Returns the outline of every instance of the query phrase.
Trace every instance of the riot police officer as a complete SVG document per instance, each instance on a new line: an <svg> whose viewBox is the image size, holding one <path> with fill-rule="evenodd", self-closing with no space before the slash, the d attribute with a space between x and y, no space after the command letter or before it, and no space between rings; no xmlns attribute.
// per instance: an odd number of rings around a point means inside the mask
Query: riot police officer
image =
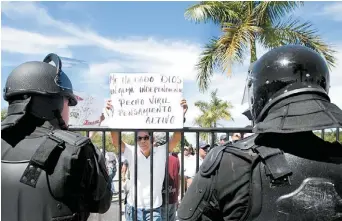
<svg viewBox="0 0 342 221"><path fill-rule="evenodd" d="M80 221L87 220L91 212L96 213L105 213L110 207L112 195L108 176L103 155L95 148L90 139L79 134L67 131L69 107L77 104L70 79L62 70L62 61L56 54L49 54L42 62L34 61L21 64L12 71L7 79L4 91L4 99L9 102L8 113L1 125L1 149L2 153L1 164L1 189L2 195L1 216L2 220L13 221ZM50 62L56 63L53 66Z"/></svg>
<svg viewBox="0 0 342 221"><path fill-rule="evenodd" d="M256 134L233 144L229 148L225 146L218 147L210 153L202 165L192 184L186 193L178 210L178 216L180 220L216 220L261 220L300 221L318 220L331 221L342 220L342 146L339 142L330 143L317 136L311 131L328 128L339 128L342 124L342 111L335 105L331 103L328 95L329 87L329 73L326 63L318 53L306 47L295 45L278 47L266 53L253 66L247 78L248 97L251 113L255 126L253 130Z"/></svg>

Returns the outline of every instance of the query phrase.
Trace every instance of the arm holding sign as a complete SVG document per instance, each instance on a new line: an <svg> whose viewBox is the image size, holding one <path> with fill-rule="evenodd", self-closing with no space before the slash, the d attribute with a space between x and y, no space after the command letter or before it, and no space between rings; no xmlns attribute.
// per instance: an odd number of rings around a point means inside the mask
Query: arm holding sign
<svg viewBox="0 0 342 221"><path fill-rule="evenodd" d="M104 120L105 118L103 112L100 117L100 121L98 125L99 126L101 126L101 124ZM90 130L89 137L90 138L91 138L98 132L91 131Z"/></svg>
<svg viewBox="0 0 342 221"><path fill-rule="evenodd" d="M112 142L115 147L116 144L119 148L119 132L111 131ZM111 103L111 100L107 100L106 105L106 109L108 110L112 110L113 107ZM126 144L121 140L121 153L124 153Z"/></svg>
<svg viewBox="0 0 342 221"><path fill-rule="evenodd" d="M175 132L170 140L169 147L169 152L173 152L174 149L181 140L181 132ZM185 99L182 99L180 104L183 108L183 114L185 120L185 115L188 109L188 107L187 103Z"/></svg>

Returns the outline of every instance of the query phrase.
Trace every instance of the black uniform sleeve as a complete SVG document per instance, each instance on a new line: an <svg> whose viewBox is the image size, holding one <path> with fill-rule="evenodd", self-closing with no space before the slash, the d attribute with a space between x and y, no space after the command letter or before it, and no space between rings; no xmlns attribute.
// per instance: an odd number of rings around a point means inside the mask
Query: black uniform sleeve
<svg viewBox="0 0 342 221"><path fill-rule="evenodd" d="M88 168L88 183L90 184L86 196L89 212L96 213L103 213L107 212L110 207L112 198L111 185L111 181L109 178L105 163L105 158L101 152L96 148L92 147L93 151L89 157L87 166Z"/></svg>

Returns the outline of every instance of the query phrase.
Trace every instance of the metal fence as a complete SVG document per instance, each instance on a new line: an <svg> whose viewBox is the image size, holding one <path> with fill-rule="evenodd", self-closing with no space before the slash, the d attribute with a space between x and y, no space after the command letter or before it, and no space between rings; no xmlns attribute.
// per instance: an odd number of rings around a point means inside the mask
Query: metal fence
<svg viewBox="0 0 342 221"><path fill-rule="evenodd" d="M138 159L137 155L138 151L137 140L137 135L138 131L144 131L152 133L157 132L165 132L167 141L169 141L170 135L169 132L181 132L181 160L180 158L181 166L181 198L183 198L185 190L184 167L184 133L196 133L196 153L199 153L200 133L209 133L211 137L211 147L214 147L215 141L216 133L226 133L228 135L232 133L252 133L251 128L197 128L185 127L180 130L175 129L171 130L159 129L138 129L134 130L130 129L112 129L107 127L89 126L85 127L71 127L70 130L79 132L81 131L85 131L88 137L90 131L98 132L102 132L102 142L103 154L105 154L106 132L118 132L119 139L119 143L114 145L118 146L119 180L119 220L121 221L122 217L121 213L122 209L122 176L121 172L122 168L122 157L121 144L122 136L121 132L134 132L134 159ZM152 221L153 213L153 178L154 180L153 171L153 153L150 156L150 216ZM137 169L137 160L134 163L134 206L134 220L137 221L137 176L138 178ZM167 213L167 221L169 221L168 207L169 197L168 179L165 179L165 184L164 182L166 192L165 197L165 206ZM329 134L333 133L338 142L340 139L340 129L338 128ZM169 142L166 142L166 165L168 165L169 155ZM199 168L199 154L196 154L196 173ZM324 130L318 132L324 140L326 131ZM153 152L153 139L150 139L151 153ZM165 166L165 176L168 177L168 166ZM109 220L118 220L114 218Z"/></svg>

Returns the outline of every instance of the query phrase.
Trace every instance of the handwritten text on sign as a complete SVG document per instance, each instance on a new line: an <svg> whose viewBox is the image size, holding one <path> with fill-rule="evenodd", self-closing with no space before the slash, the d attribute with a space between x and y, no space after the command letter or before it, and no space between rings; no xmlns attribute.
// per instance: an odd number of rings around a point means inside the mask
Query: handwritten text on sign
<svg viewBox="0 0 342 221"><path fill-rule="evenodd" d="M99 99L93 96L81 92L77 92L76 95L76 99L78 100L78 104L76 106L70 107L69 118L69 125L77 126L86 125L95 125L99 124L103 103L103 99L99 100Z"/></svg>
<svg viewBox="0 0 342 221"><path fill-rule="evenodd" d="M114 128L130 128L134 129L139 128L148 128L175 129L183 127L183 111L180 102L182 98L183 84L183 80L181 77L173 75L151 74L117 74L115 73L110 75L110 93L113 106L112 115L110 126Z"/></svg>

